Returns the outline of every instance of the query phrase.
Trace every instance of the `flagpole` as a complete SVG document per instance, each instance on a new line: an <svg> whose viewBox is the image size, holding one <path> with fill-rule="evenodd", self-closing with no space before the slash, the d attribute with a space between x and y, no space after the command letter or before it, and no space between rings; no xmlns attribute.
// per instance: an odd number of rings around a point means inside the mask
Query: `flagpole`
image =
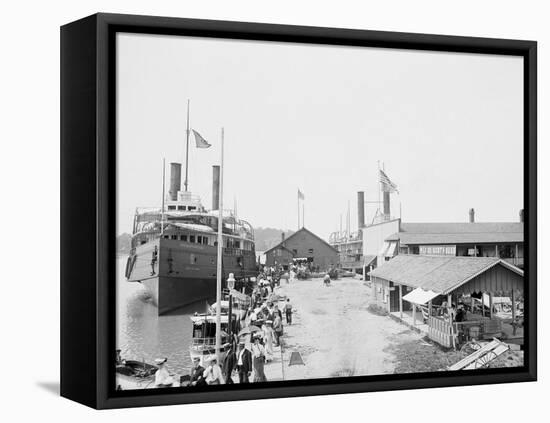
<svg viewBox="0 0 550 423"><path fill-rule="evenodd" d="M215 346L218 365L221 362L221 296L222 274L223 233L223 178L224 170L223 172L224 162L224 129L222 126L221 133L221 153L220 174L219 197L218 225L217 248L217 268L216 291L216 346Z"/></svg>
<svg viewBox="0 0 550 423"><path fill-rule="evenodd" d="M185 179L184 184L186 193L188 190L188 170L189 142L190 128L189 123L190 105L190 101L188 98L187 109L187 119L186 140L186 158L185 175Z"/></svg>
<svg viewBox="0 0 550 423"><path fill-rule="evenodd" d="M300 228L300 192L298 188L297 197L297 201L298 211L297 215L298 219L298 231Z"/></svg>
<svg viewBox="0 0 550 423"><path fill-rule="evenodd" d="M380 201L381 203L380 197L382 188L382 184L380 174L380 162L379 160L377 161L378 167L378 176L377 174L379 181L378 200L378 206L377 212L381 211L380 210Z"/></svg>
<svg viewBox="0 0 550 423"><path fill-rule="evenodd" d="M165 210L165 159L164 157L162 162L163 164L162 189L162 201L161 220L161 235L165 234L164 233Z"/></svg>
<svg viewBox="0 0 550 423"><path fill-rule="evenodd" d="M305 202L303 199L302 206L302 228L305 227Z"/></svg>

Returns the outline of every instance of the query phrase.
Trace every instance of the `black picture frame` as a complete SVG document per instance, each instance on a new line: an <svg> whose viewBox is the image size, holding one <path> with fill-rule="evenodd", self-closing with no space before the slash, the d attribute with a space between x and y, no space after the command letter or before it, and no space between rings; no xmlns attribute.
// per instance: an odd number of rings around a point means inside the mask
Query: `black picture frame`
<svg viewBox="0 0 550 423"><path fill-rule="evenodd" d="M68 24L61 28L61 395L97 409L315 395L533 381L537 378L536 306L537 287L537 43L527 41L328 28L111 14L99 13ZM254 40L492 54L522 56L524 60L524 184L526 280L525 295L527 315L525 331L525 363L524 367L438 373L423 373L275 382L244 387L232 385L185 392L177 388L115 392L114 379L115 299L114 295L115 213L115 36L117 32L179 35Z"/></svg>

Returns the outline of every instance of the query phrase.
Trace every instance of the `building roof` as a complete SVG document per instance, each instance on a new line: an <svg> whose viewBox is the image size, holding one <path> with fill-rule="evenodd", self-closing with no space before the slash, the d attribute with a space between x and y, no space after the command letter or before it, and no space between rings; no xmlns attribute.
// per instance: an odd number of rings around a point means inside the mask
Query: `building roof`
<svg viewBox="0 0 550 423"><path fill-rule="evenodd" d="M265 251L264 254L267 254L273 250L278 249L276 248L282 247L288 250L288 249L282 244L287 242L294 237L299 234L303 232L305 232L318 240L324 244L338 254L338 250L331 245L327 242L315 234L304 227L301 228L301 229L291 235L287 238L276 245Z"/></svg>
<svg viewBox="0 0 550 423"><path fill-rule="evenodd" d="M387 237L385 241L395 241L399 240L403 245L420 244L455 244L478 243L522 243L524 239L524 227L523 223L501 223L401 223L399 232Z"/></svg>
<svg viewBox="0 0 550 423"><path fill-rule="evenodd" d="M419 255L399 255L370 272L370 276L379 278L403 285L411 286L415 288L421 287L425 290L430 290L439 294L447 294L472 279L495 266L500 265L523 277L523 271L516 267L498 258L488 257L423 256Z"/></svg>
<svg viewBox="0 0 550 423"><path fill-rule="evenodd" d="M365 266L369 266L377 257L376 255L366 255L364 256L363 265Z"/></svg>

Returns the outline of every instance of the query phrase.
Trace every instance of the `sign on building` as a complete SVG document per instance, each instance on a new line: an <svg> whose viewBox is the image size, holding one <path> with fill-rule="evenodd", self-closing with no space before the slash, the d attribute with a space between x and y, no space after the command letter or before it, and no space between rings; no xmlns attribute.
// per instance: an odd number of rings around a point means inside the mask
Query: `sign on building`
<svg viewBox="0 0 550 423"><path fill-rule="evenodd" d="M419 255L434 255L455 256L456 254L456 245L431 245L425 246L421 245L419 248Z"/></svg>

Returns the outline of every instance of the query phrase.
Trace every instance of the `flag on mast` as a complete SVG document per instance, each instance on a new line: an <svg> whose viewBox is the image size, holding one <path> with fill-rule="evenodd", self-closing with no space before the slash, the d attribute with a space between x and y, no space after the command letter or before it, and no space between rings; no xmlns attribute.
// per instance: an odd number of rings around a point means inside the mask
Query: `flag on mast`
<svg viewBox="0 0 550 423"><path fill-rule="evenodd" d="M304 194L299 190L301 189L298 189L298 199L300 200L304 200L305 198Z"/></svg>
<svg viewBox="0 0 550 423"><path fill-rule="evenodd" d="M199 148L207 148L211 147L211 144L206 141L198 132L193 129L192 130L195 137L196 143L196 147Z"/></svg>
<svg viewBox="0 0 550 423"><path fill-rule="evenodd" d="M383 170L379 169L379 181L381 184L383 193L384 192L390 192L388 193L398 192L397 185L390 180Z"/></svg>

